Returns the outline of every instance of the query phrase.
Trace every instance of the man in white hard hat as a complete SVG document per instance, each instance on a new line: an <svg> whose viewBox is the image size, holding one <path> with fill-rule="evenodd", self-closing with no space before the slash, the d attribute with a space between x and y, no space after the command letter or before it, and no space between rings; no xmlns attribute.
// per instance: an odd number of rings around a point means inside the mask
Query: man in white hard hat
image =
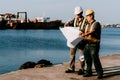
<svg viewBox="0 0 120 80"><path fill-rule="evenodd" d="M80 61L79 59L80 63L80 68L78 72L79 75L84 74L84 68L85 64L84 57L82 53L83 53L83 50L85 45L84 41L81 41L76 47L72 48L70 48L70 63L69 68L64 72L68 73L72 73L75 72L75 58L76 50L79 49L80 59L79 57ZM82 30L84 28L85 24L85 20L83 16L83 9L80 7L79 6L75 7L74 15L75 13L76 17L75 18L64 25L64 27L71 26L75 27L79 27L79 30Z"/></svg>
<svg viewBox="0 0 120 80"><path fill-rule="evenodd" d="M100 23L95 20L94 17L95 17L94 14L95 14L94 10L90 9L88 9L85 14L86 16L86 18L88 22L85 28L85 32L84 30L85 33L81 35L85 38L85 39L87 43L84 49L84 55L86 62L87 67L86 72L84 75L84 77L87 77L92 76L92 62L93 62L98 76L98 80L99 79L103 77L103 71L102 66L100 62L99 55L100 44L101 32L101 27Z"/></svg>

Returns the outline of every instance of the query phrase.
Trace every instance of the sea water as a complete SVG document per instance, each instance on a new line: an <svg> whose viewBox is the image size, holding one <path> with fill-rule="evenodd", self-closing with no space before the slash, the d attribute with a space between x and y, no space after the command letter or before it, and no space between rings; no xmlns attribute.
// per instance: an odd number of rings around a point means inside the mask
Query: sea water
<svg viewBox="0 0 120 80"><path fill-rule="evenodd" d="M17 70L20 66L22 64L28 61L32 61L36 62L42 59L44 59L48 60L54 64L60 64L58 63L68 62L69 60L69 49L66 45L66 40L62 33L61 34L60 30L0 30L0 74L1 74ZM101 40L101 44L100 53L99 51L100 56L104 56L109 55L120 53L120 28L103 28L102 31ZM78 59L78 54L76 54L76 59Z"/></svg>

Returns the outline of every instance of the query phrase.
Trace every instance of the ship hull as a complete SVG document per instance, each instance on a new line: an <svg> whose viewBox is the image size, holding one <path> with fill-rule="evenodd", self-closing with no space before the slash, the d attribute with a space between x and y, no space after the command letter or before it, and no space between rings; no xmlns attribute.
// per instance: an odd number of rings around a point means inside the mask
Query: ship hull
<svg viewBox="0 0 120 80"><path fill-rule="evenodd" d="M52 21L50 22L41 22L33 23L35 22L23 23L13 23L12 26L6 25L8 26L0 26L0 29L59 29L60 24L61 26L61 21Z"/></svg>

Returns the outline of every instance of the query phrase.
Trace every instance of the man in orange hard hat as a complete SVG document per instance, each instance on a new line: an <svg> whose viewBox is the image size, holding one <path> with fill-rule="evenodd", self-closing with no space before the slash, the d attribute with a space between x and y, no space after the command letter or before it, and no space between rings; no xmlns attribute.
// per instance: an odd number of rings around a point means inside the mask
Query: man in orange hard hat
<svg viewBox="0 0 120 80"><path fill-rule="evenodd" d="M86 16L86 18L88 22L86 26L83 34L82 35L84 38L87 44L86 45L84 49L84 55L86 62L87 66L86 73L85 72L84 77L87 77L92 76L92 62L94 63L95 69L97 73L98 77L98 79L104 78L103 77L103 71L102 66L100 62L99 55L100 44L101 32L101 27L100 23L95 20L94 18L95 16L94 17L95 13L94 10L90 9L88 9L85 14Z"/></svg>

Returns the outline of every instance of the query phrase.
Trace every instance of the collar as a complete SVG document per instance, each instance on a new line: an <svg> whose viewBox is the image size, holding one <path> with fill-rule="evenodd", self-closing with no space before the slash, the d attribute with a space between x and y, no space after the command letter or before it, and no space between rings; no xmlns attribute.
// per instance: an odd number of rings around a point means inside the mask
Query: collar
<svg viewBox="0 0 120 80"><path fill-rule="evenodd" d="M93 21L88 23L91 25L97 20L92 20Z"/></svg>

